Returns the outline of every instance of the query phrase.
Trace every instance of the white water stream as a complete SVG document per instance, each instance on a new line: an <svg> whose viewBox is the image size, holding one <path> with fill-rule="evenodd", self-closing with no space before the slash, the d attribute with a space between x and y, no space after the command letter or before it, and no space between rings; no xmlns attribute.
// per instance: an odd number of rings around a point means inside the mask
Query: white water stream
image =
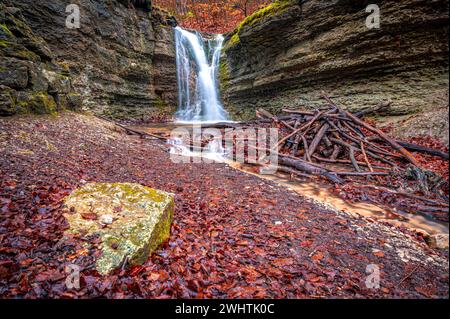
<svg viewBox="0 0 450 319"><path fill-rule="evenodd" d="M226 121L228 116L220 101L218 87L217 72L219 65L223 39L222 35L218 35L212 40L205 41L199 33L194 33L176 26L175 33L177 72L179 103L178 110L176 116L179 121L186 122L211 122Z"/></svg>

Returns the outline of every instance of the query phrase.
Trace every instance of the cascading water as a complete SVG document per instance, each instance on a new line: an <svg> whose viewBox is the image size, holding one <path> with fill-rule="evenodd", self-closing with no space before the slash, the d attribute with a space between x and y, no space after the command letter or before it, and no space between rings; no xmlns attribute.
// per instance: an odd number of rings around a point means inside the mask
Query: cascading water
<svg viewBox="0 0 450 319"><path fill-rule="evenodd" d="M191 122L202 121L224 121L228 119L227 113L220 102L218 90L217 72L219 64L223 38L220 34L213 40L208 40L208 53L205 49L205 42L199 33L193 33L176 26L175 31L176 53L179 102L179 108L176 115L178 120Z"/></svg>

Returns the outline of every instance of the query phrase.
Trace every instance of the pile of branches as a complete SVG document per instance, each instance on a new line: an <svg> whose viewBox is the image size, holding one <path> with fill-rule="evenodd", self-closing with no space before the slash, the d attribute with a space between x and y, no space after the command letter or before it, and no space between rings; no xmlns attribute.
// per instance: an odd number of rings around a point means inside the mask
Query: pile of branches
<svg viewBox="0 0 450 319"><path fill-rule="evenodd" d="M416 145L397 141L362 119L365 115L376 112L388 107L390 103L383 103L373 108L369 108L353 114L337 106L331 99L324 95L323 97L327 103L324 107L311 111L286 109L282 110L290 115L277 117L262 109L257 110L257 116L263 120L270 120L282 129L283 135L271 152L278 152L280 168L291 173L302 175L308 174L321 175L336 183L344 183L342 176L388 176L392 169L401 169L403 162L418 167L419 163L409 150L424 152L448 159L448 155L437 150L429 149ZM334 164L340 166L348 167L347 171L328 168ZM297 171L288 170L282 167L288 167Z"/></svg>
<svg viewBox="0 0 450 319"><path fill-rule="evenodd" d="M382 103L375 107L365 109L355 113L351 113L339 107L328 96L322 95L327 104L313 111L288 109L282 109L287 115L275 116L262 109L257 110L258 120L253 123L245 123L245 125L255 125L265 123L279 127L280 137L276 146L268 151L278 153L278 171L290 174L291 178L321 176L333 183L347 185L337 187L355 193L359 193L363 198L388 207L406 211L422 212L425 216L448 222L448 181L436 174L422 169L418 161L411 152L417 152L439 157L448 161L449 155L439 150L393 139L384 132L363 119L366 115L378 113L389 107L389 103ZM356 181L363 177L366 181L360 184ZM265 156L267 155L266 150L259 149ZM407 201L399 199L408 197Z"/></svg>

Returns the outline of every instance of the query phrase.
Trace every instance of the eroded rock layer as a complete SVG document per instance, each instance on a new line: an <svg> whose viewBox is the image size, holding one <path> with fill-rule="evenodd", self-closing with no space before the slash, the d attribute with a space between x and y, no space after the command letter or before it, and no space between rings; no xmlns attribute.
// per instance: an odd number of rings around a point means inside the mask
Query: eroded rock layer
<svg viewBox="0 0 450 319"><path fill-rule="evenodd" d="M20 83L2 83L1 95L16 94L26 87L26 74L31 72L31 67L19 68L23 64L29 64L30 56L19 55L21 48L11 47L9 36L14 37L23 42L26 49L39 56L39 60L50 61L61 68L57 73L67 76L75 94L79 94L82 98L81 104L84 109L89 109L106 116L138 119L148 115L163 113L171 113L176 106L176 74L174 45L172 25L172 18L157 8L151 10L128 7L124 1L85 0L77 1L80 9L80 29L70 29L66 27L66 19L70 12L66 13L67 1L55 1L47 0L30 2L26 0L2 0L2 23L12 34L5 34L0 45L2 52L2 69L12 69ZM24 25L39 41L23 41L26 37L21 33L13 30L17 24ZM34 95L42 90L29 88ZM7 56L8 65L5 66L3 55ZM45 49L42 54L37 42ZM24 75L17 74L23 69ZM15 19L8 18L13 15Z"/></svg>
<svg viewBox="0 0 450 319"><path fill-rule="evenodd" d="M0 116L31 112L40 114L51 113L68 108L77 109L80 105L79 97L72 88L68 69L54 61L52 52L43 38L35 34L25 22L20 10L13 7L6 7L0 3Z"/></svg>
<svg viewBox="0 0 450 319"><path fill-rule="evenodd" d="M392 104L387 113L391 115L401 115L432 111L439 112L433 124L423 130L435 130L434 135L444 134L448 124L448 0L424 1L401 0L397 1L376 1L380 9L381 23L379 29L369 29L366 25L368 1L335 0L329 1L304 1L280 0L244 21L235 31L226 37L221 68L222 91L227 108L237 119L253 117L256 108L263 107L275 113L280 112L283 107L307 106L311 108L324 103L320 96L324 90L339 103L352 110L376 104L383 100L391 100Z"/></svg>

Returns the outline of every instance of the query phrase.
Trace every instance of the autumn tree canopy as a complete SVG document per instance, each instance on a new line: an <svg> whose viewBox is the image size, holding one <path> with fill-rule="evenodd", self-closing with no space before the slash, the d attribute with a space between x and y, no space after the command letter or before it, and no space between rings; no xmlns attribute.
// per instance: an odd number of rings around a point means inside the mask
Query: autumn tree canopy
<svg viewBox="0 0 450 319"><path fill-rule="evenodd" d="M205 32L218 33L224 33L234 29L239 22L252 13L270 3L272 0L154 0L153 4L167 10L177 18L181 26L194 29Z"/></svg>

